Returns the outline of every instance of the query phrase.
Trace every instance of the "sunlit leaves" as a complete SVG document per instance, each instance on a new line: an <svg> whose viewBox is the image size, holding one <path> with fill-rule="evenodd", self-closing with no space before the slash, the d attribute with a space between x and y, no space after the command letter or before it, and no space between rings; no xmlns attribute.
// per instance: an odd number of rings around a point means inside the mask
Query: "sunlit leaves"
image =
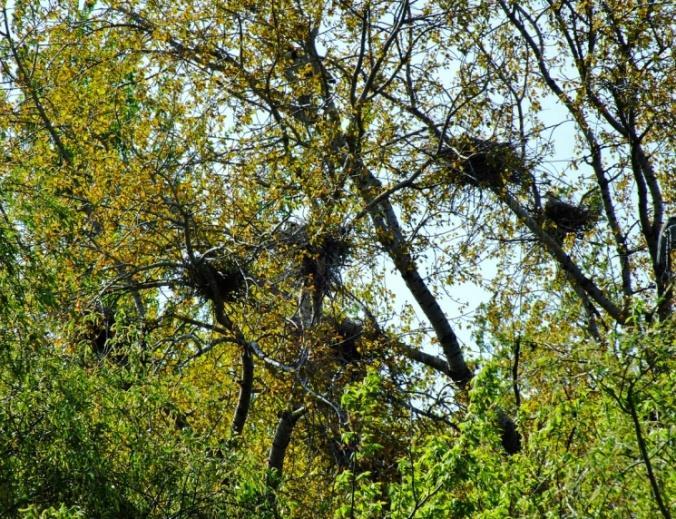
<svg viewBox="0 0 676 519"><path fill-rule="evenodd" d="M19 1L6 9L0 54L3 82L0 253L4 352L1 396L7 403L1 441L9 453L1 497L8 510L67 514L81 506L91 515L244 517L303 516L485 517L605 514L608 509L655 513L654 487L670 489L666 470L671 377L668 354L674 338L654 293L669 293L653 258L661 211L669 207L670 108L673 80L666 60L672 38L668 5L633 2L260 2L236 1L46 4ZM491 299L469 317L474 335L459 342L477 373L468 394L450 385L446 357L419 363L414 354L439 354L440 326L476 304L452 305L466 287L483 288ZM304 413L294 428L282 474L265 468L280 419L297 408ZM596 215L580 229L562 229L545 211L549 196ZM253 356L254 370L246 424L234 434L231 417L247 384L242 353ZM500 424L506 413L516 418L523 450L510 458L503 452ZM419 319L406 291L423 306L438 305L436 317ZM657 476L652 486L643 469L651 463Z"/></svg>

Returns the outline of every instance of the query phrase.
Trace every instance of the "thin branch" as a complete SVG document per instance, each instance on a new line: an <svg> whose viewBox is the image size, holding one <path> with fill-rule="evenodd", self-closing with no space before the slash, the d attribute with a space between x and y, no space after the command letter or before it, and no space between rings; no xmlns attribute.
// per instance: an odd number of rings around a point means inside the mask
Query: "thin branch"
<svg viewBox="0 0 676 519"><path fill-rule="evenodd" d="M662 497L658 482L653 471L652 465L642 433L635 405L633 389L633 383L629 388L627 398L627 407L632 419L633 424L637 441L655 499L662 514L665 519L671 519L671 514L666 506Z"/></svg>
<svg viewBox="0 0 676 519"><path fill-rule="evenodd" d="M512 383L515 399L517 410L521 405L521 399L519 387L518 382L518 371L520 356L520 352L521 338L519 335L516 339L514 343L514 358L512 366Z"/></svg>

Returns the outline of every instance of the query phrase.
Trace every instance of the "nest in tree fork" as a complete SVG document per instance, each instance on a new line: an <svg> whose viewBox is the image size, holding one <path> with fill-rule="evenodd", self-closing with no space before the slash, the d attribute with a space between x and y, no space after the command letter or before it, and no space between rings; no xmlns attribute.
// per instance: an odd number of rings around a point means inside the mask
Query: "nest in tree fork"
<svg viewBox="0 0 676 519"><path fill-rule="evenodd" d="M358 361L362 359L362 355L358 349L357 344L358 340L363 336L363 325L346 318L342 320L334 323L335 330L338 340L331 345L336 353L339 360L346 364Z"/></svg>
<svg viewBox="0 0 676 519"><path fill-rule="evenodd" d="M193 261L189 261L185 264L184 277L185 283L201 296L211 300L220 299L227 301L232 301L240 294L245 285L245 274L235 261L225 257L199 256Z"/></svg>
<svg viewBox="0 0 676 519"><path fill-rule="evenodd" d="M301 260L300 269L300 275L304 277L311 276L317 281L327 282L336 275L339 269L345 265L345 261L350 251L350 245L341 229L334 229L312 237L308 234L308 226L304 224L290 223L281 231L281 241L299 251Z"/></svg>
<svg viewBox="0 0 676 519"><path fill-rule="evenodd" d="M563 234L578 234L591 228L595 224L598 215L589 208L582 205L574 205L563 201L548 192L546 203L544 207L544 214L546 218L556 226L557 231Z"/></svg>
<svg viewBox="0 0 676 519"><path fill-rule="evenodd" d="M439 155L450 169L452 182L462 186L481 187L501 187L508 183L519 185L524 183L525 179L523 160L519 157L512 144L482 139L466 136L461 136L450 140L447 146L440 150Z"/></svg>
<svg viewBox="0 0 676 519"><path fill-rule="evenodd" d="M328 234L323 236L313 244L307 243L304 248L303 261L303 274L307 274L331 276L341 267L342 267L349 252L349 244L339 235Z"/></svg>
<svg viewBox="0 0 676 519"><path fill-rule="evenodd" d="M87 311L83 318L84 326L80 333L80 338L85 341L91 344L92 349L95 354L100 357L106 356L112 349L111 342L115 335L114 327L115 323L115 311L111 308L97 303L96 310Z"/></svg>

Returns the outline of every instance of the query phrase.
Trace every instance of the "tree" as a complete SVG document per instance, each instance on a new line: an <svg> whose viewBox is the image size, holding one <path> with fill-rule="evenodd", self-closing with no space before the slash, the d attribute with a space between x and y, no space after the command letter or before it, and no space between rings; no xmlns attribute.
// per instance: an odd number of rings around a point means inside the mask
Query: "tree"
<svg viewBox="0 0 676 519"><path fill-rule="evenodd" d="M647 2L490 1L463 2L260 3L240 2L87 3L84 7L20 2L3 10L2 46L3 102L3 207L9 231L7 264L23 271L30 260L50 274L50 301L38 309L29 297L16 312L43 316L41 343L57 352L87 384L111 385L134 425L145 415L166 425L150 432L130 425L144 454L166 446L167 457L136 472L121 468L134 448L112 461L122 481L143 481L125 492L127 514L218 514L229 502L231 515L374 514L470 514L492 505L510 514L607 506L669 516L667 458L664 449L671 377L667 352L673 339L673 279L667 208L674 202L668 162L674 143L669 107L674 79L668 58L672 38L669 6ZM474 318L476 348L462 344L443 296L465 281L487 289L493 298ZM393 270L425 317L419 328L410 312L393 307L387 285ZM74 493L37 492L37 505L103 507L83 500ZM604 466L580 482L572 476L586 455L633 461ZM554 491L602 481L611 488L603 499L578 487L580 501L570 501ZM180 480L192 482L193 500L170 494L165 487ZM551 162L560 135L574 138L561 162ZM113 415L88 416L85 405L73 413L90 426ZM591 417L606 405L612 409L593 435ZM605 449L610 437L631 445L626 454ZM10 510L25 505L10 491ZM267 467L267 476L257 483L250 475ZM151 404L139 399L144 390L157 396ZM122 440L107 436L103 452ZM309 492L304 473L316 480ZM530 498L518 497L527 484Z"/></svg>

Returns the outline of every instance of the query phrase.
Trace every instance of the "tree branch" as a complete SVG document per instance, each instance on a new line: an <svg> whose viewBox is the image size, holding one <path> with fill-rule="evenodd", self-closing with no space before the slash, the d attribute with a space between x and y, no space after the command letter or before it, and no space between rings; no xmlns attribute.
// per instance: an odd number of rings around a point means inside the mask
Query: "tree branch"
<svg viewBox="0 0 676 519"><path fill-rule="evenodd" d="M242 377L239 382L240 388L239 396L232 423L232 429L234 433L238 435L242 434L249 411L253 386L254 372L254 364L250 352L248 348L243 348L241 356L242 366Z"/></svg>
<svg viewBox="0 0 676 519"><path fill-rule="evenodd" d="M671 519L671 515L663 500L659 486L653 470L652 465L642 433L635 405L633 388L633 384L630 385L627 397L627 407L631 416L637 441L655 499L662 514L665 519Z"/></svg>
<svg viewBox="0 0 676 519"><path fill-rule="evenodd" d="M290 442L293 429L298 420L306 413L306 407L301 407L293 411L285 411L280 414L280 418L273 439L268 461L268 468L271 472L268 478L268 486L276 489L281 481L283 473L283 465L287 449Z"/></svg>

